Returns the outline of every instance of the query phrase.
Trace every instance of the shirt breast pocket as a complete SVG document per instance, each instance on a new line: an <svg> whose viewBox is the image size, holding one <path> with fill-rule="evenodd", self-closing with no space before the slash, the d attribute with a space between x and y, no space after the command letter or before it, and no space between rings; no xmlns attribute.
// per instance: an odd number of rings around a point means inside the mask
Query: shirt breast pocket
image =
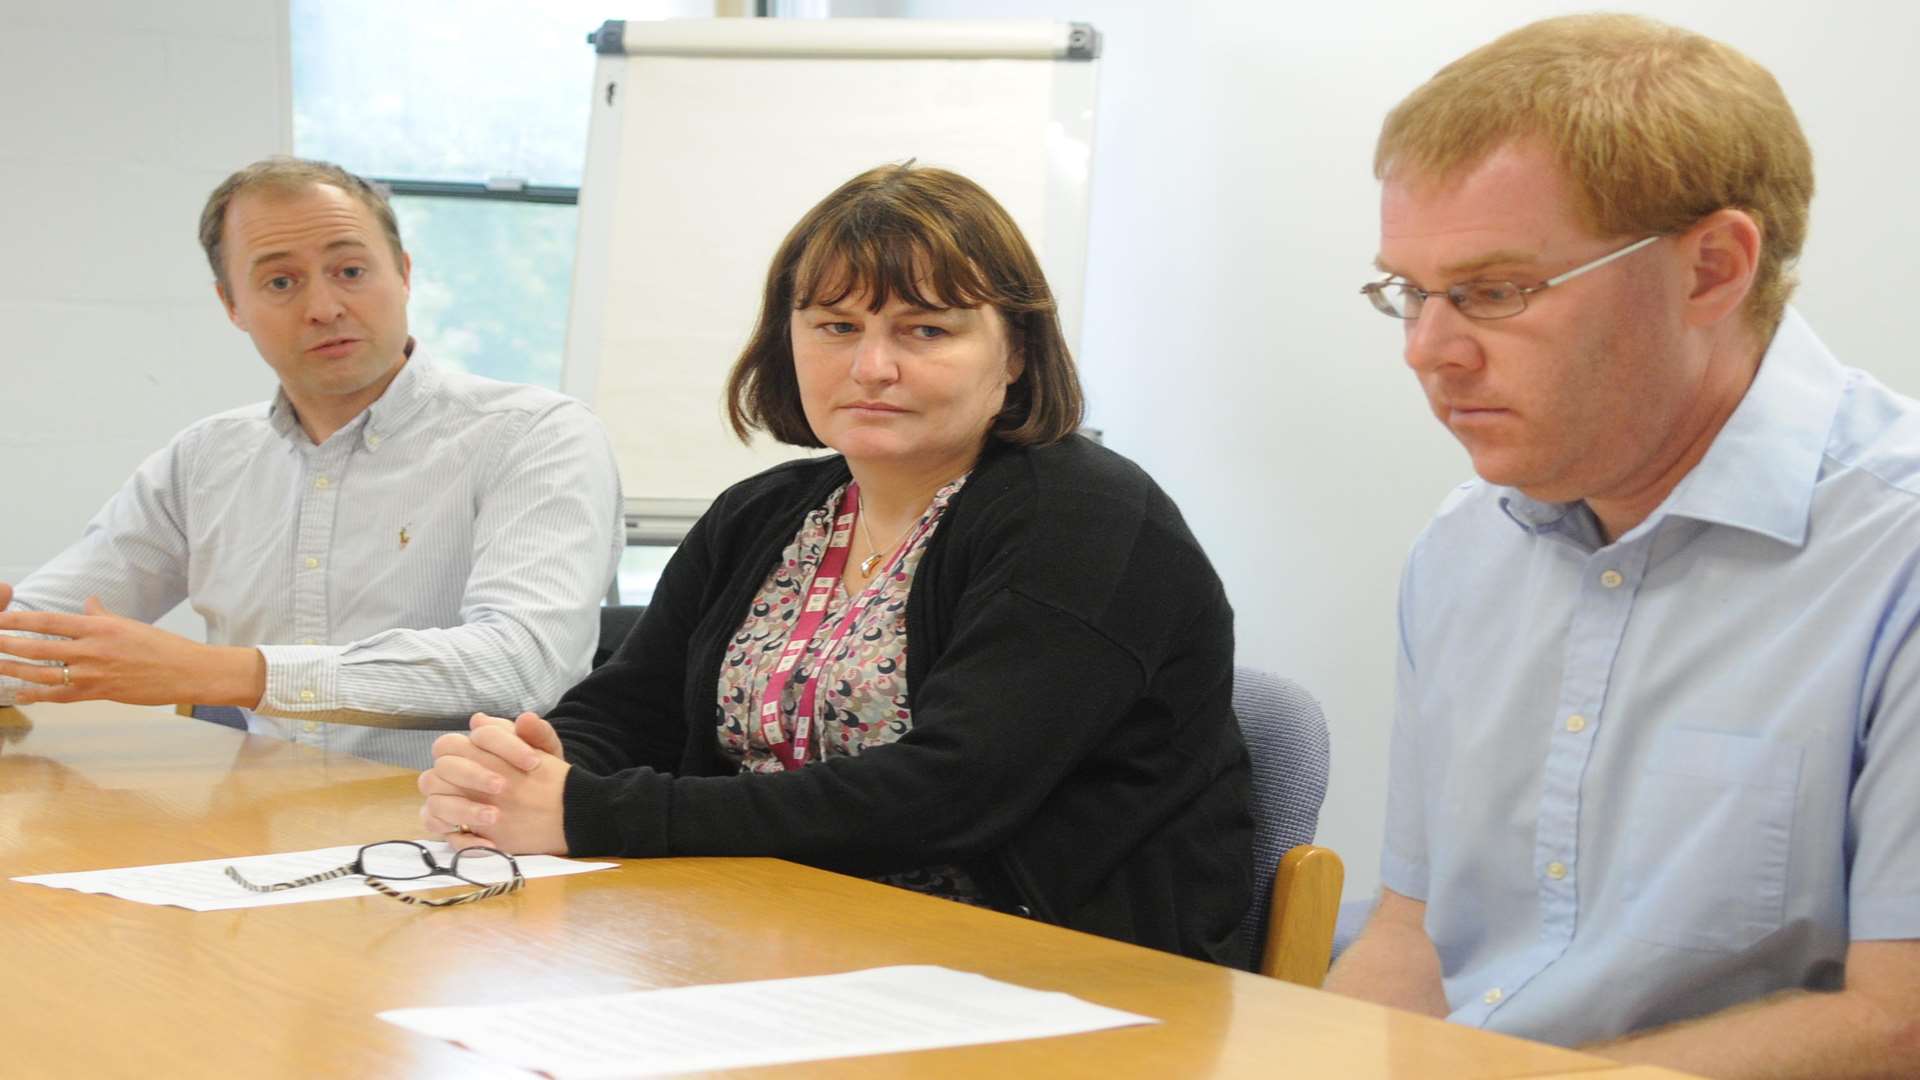
<svg viewBox="0 0 1920 1080"><path fill-rule="evenodd" d="M1799 745L1750 736L1685 729L1669 729L1658 734L1634 795L1625 850L1627 931L1634 938L1671 947L1715 951L1742 951L1778 929L1783 922L1794 816L1802 753Z"/></svg>

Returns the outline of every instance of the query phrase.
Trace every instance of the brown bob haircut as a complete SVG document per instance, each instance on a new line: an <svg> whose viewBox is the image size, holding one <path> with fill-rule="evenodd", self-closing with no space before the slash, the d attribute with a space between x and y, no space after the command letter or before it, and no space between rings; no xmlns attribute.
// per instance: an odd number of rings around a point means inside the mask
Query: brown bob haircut
<svg viewBox="0 0 1920 1080"><path fill-rule="evenodd" d="M224 229L227 210L236 196L257 191L279 196L294 196L317 184L337 187L367 207L381 227L397 265L405 261L397 220L385 194L358 176L332 163L288 157L274 157L253 163L233 173L210 193L199 221L199 240L217 282L223 290L229 289L224 264Z"/></svg>
<svg viewBox="0 0 1920 1080"><path fill-rule="evenodd" d="M1698 34L1637 16L1601 14L1551 18L1517 29L1453 62L1401 102L1385 119L1375 154L1375 175L1446 182L1512 139L1539 139L1553 151L1582 204L1575 208L1595 233L1617 237L1676 234L1721 208L1744 210L1760 225L1763 243L1745 313L1749 327L1770 339L1796 282L1791 271L1803 248L1814 183L1811 152L1791 107L1772 74L1742 53Z"/></svg>
<svg viewBox="0 0 1920 1080"><path fill-rule="evenodd" d="M790 325L794 311L864 294L869 311L879 312L896 297L926 309L991 306L1002 316L1020 374L1007 389L1005 404L988 436L1016 445L1043 445L1063 440L1079 429L1085 409L1082 390L1059 324L1057 306L1036 257L1008 213L978 184L954 172L907 163L873 168L849 180L806 213L782 242L770 266L756 328L730 373L726 387L728 418L742 442L758 429L787 444L815 448L823 446L806 419L794 370Z"/></svg>

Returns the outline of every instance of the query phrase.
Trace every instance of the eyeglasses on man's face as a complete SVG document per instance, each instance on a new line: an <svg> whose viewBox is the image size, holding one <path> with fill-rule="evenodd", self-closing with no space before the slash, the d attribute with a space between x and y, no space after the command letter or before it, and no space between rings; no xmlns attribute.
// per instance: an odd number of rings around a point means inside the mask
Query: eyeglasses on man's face
<svg viewBox="0 0 1920 1080"><path fill-rule="evenodd" d="M1642 249L1661 237L1654 234L1530 287L1524 287L1507 280L1476 280L1455 284L1443 290L1429 291L1392 276L1381 281L1365 284L1360 291L1380 313L1402 320L1416 320L1430 297L1442 297L1466 317L1481 320L1496 320L1518 315L1526 309L1528 296L1568 281Z"/></svg>
<svg viewBox="0 0 1920 1080"><path fill-rule="evenodd" d="M286 882L262 885L247 881L234 866L226 867L226 876L254 893L267 893L283 891L355 874L364 877L368 886L389 897L409 904L442 907L464 904L515 891L525 884L516 860L502 851L485 847L469 847L456 852L448 865L440 865L424 845L411 841L388 841L362 846L352 862L332 870ZM424 898L391 888L385 881L410 881L445 875L478 887L476 891L441 899Z"/></svg>

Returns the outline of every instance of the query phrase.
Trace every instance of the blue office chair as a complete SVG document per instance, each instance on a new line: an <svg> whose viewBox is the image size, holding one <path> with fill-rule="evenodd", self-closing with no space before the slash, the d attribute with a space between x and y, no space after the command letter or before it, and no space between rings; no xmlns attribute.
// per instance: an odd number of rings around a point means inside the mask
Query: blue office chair
<svg viewBox="0 0 1920 1080"><path fill-rule="evenodd" d="M1329 966L1344 866L1334 852L1312 844L1327 786L1330 763L1330 737L1324 713L1315 699L1296 683L1256 669L1236 666L1233 704L1252 763L1255 897L1234 938L1234 965L1311 987L1319 986Z"/></svg>
<svg viewBox="0 0 1920 1080"><path fill-rule="evenodd" d="M593 668L597 668L606 662L638 624L646 609L646 605L605 605L600 610L600 632L592 663Z"/></svg>
<svg viewBox="0 0 1920 1080"><path fill-rule="evenodd" d="M176 707L176 712L182 715L228 727L245 732L247 728L244 712L240 708L221 706L198 706L183 705Z"/></svg>

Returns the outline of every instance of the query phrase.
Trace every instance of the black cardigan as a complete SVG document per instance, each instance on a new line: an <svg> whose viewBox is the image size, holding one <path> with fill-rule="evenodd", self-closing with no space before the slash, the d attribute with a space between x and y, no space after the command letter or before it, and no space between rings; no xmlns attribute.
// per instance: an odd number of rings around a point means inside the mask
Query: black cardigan
<svg viewBox="0 0 1920 1080"><path fill-rule="evenodd" d="M717 749L718 680L725 649L766 575L810 512L850 476L841 457L780 465L727 489L692 529L669 563L641 621L608 662L568 693L551 714L572 765L564 790L565 834L571 854L773 856L862 876L948 863L962 864L998 906L1050 922L1205 959L1221 960L1251 894L1250 766L1231 708L1232 614L1219 580L1173 504L1142 470L1118 455L1080 437L1037 450L992 444L947 510L916 571L906 608L912 728L896 742L780 774L739 774Z"/></svg>

